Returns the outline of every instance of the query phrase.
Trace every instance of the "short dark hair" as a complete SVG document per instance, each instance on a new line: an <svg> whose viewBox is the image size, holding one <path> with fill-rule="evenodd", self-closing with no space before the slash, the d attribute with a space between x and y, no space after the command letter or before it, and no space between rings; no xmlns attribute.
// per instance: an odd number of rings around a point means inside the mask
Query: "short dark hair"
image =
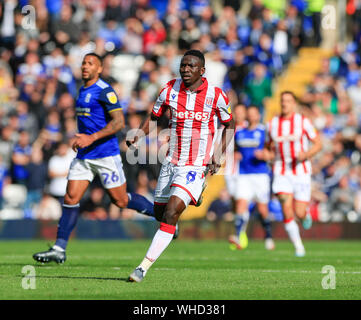
<svg viewBox="0 0 361 320"><path fill-rule="evenodd" d="M281 98L284 94L288 94L291 95L296 102L298 101L298 100L295 94L293 94L295 93L289 90L286 90L281 92Z"/></svg>
<svg viewBox="0 0 361 320"><path fill-rule="evenodd" d="M85 58L87 56L92 56L96 58L97 58L101 65L103 65L103 61L101 57L102 56L100 56L97 54L93 52L89 53L88 53L83 57Z"/></svg>
<svg viewBox="0 0 361 320"><path fill-rule="evenodd" d="M204 55L201 51L197 50L189 50L187 51L186 51L183 57L190 55L193 56L197 57L201 60L203 68L205 64L205 59Z"/></svg>

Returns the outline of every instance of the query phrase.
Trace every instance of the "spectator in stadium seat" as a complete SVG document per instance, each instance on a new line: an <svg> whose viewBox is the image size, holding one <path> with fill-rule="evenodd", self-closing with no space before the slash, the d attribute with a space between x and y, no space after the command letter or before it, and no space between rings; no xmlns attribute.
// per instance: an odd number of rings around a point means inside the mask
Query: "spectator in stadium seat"
<svg viewBox="0 0 361 320"><path fill-rule="evenodd" d="M149 55L154 49L156 44L157 44L161 43L165 41L167 36L166 30L163 24L160 20L156 19L151 25L149 29L144 32L143 37L143 52L145 55Z"/></svg>
<svg viewBox="0 0 361 320"><path fill-rule="evenodd" d="M234 63L235 53L239 50L241 49L242 45L238 38L237 29L235 24L234 26L230 26L226 33L225 38L218 41L217 45L221 51L222 57L223 62L229 67L233 65Z"/></svg>
<svg viewBox="0 0 361 320"><path fill-rule="evenodd" d="M66 190L67 178L68 172L71 162L75 156L75 153L73 152L68 144L64 142L60 142L57 147L54 155L49 159L48 170L49 180L50 178L48 190L50 195L58 200L61 205L65 194Z"/></svg>
<svg viewBox="0 0 361 320"><path fill-rule="evenodd" d="M337 96L335 96L333 91L330 89L318 95L319 99L316 101L317 105L321 107L324 112L330 112L334 114L336 114L338 111L338 101Z"/></svg>
<svg viewBox="0 0 361 320"><path fill-rule="evenodd" d="M0 38L0 42L1 46L4 46L9 48L13 48L16 32L15 24L14 20L15 18L14 11L17 5L17 1L5 1L1 3L2 19L0 27L0 33L1 37Z"/></svg>
<svg viewBox="0 0 361 320"><path fill-rule="evenodd" d="M260 38L263 32L263 23L261 19L255 19L251 22L252 24L251 29L249 37L249 43L251 46L255 46L258 45Z"/></svg>
<svg viewBox="0 0 361 320"><path fill-rule="evenodd" d="M75 119L73 118L75 117L66 117L64 121L64 131L65 129L64 135L64 139L67 141L71 141L74 139L77 132L77 124ZM71 110L70 108L69 110Z"/></svg>
<svg viewBox="0 0 361 320"><path fill-rule="evenodd" d="M34 211L34 218L36 219L47 220L57 220L60 218L61 214L61 206L58 200L54 198L48 193L47 189L45 189L44 191L43 189L43 194L40 202L38 206L35 206Z"/></svg>
<svg viewBox="0 0 361 320"><path fill-rule="evenodd" d="M108 219L108 211L111 203L109 198L101 187L93 187L90 192L90 196L81 206L80 211L83 217L87 219L94 220L104 220Z"/></svg>
<svg viewBox="0 0 361 320"><path fill-rule="evenodd" d="M354 194L349 186L349 179L347 175L344 175L340 180L338 186L334 189L332 191L330 195L328 200L329 210L332 213L339 212L346 216L348 212L349 212L353 209L354 199Z"/></svg>
<svg viewBox="0 0 361 320"><path fill-rule="evenodd" d="M227 72L227 65L223 62L221 50L217 49L216 50L207 54L207 70L205 74L205 75L210 83L217 86L221 88L223 88L224 80L225 77Z"/></svg>
<svg viewBox="0 0 361 320"><path fill-rule="evenodd" d="M6 185L10 183L11 183L11 181L8 168L6 164L3 161L2 155L0 153L0 211L2 210L3 206L3 190Z"/></svg>
<svg viewBox="0 0 361 320"><path fill-rule="evenodd" d="M196 22L201 33L204 34L209 34L211 25L216 19L213 10L211 6L205 6L198 17L196 17Z"/></svg>
<svg viewBox="0 0 361 320"><path fill-rule="evenodd" d="M312 23L314 32L314 44L316 47L320 46L321 42L322 42L321 17L321 13L322 9L325 4L325 0L307 0L308 4L307 8L307 12L311 15L312 19Z"/></svg>
<svg viewBox="0 0 361 320"><path fill-rule="evenodd" d="M34 218L35 215L33 210L35 205L40 203L42 196L43 191L45 187L47 178L47 165L44 161L42 152L40 148L36 147L32 149L30 161L26 167L29 174L26 180L27 193L27 197L24 206L24 218Z"/></svg>
<svg viewBox="0 0 361 320"><path fill-rule="evenodd" d="M273 14L274 15L278 18L281 18L284 14L286 7L287 1L285 0L264 0L263 3L265 6L267 8L271 10Z"/></svg>
<svg viewBox="0 0 361 320"><path fill-rule="evenodd" d="M144 31L143 27L141 23L138 19L134 18L130 18L125 21L126 30L123 39L123 52L133 54L142 54L143 50L143 40L142 35Z"/></svg>
<svg viewBox="0 0 361 320"><path fill-rule="evenodd" d="M189 49L194 41L198 40L201 36L201 32L196 23L195 19L191 17L190 17L185 20L184 25L184 29L180 32L179 41L179 47L183 49Z"/></svg>
<svg viewBox="0 0 361 320"><path fill-rule="evenodd" d="M244 62L244 54L242 50L240 50L235 53L235 59L234 63L228 70L227 75L233 89L237 94L239 97L243 90L244 90L245 80L249 72L249 68L247 64L245 63Z"/></svg>
<svg viewBox="0 0 361 320"><path fill-rule="evenodd" d="M61 129L62 131L61 119L59 113L56 109L51 109L53 110L50 110L47 116L45 125L43 131L47 138L51 143L56 143L62 140L62 134Z"/></svg>
<svg viewBox="0 0 361 320"><path fill-rule="evenodd" d="M31 152L32 148L30 144L29 133L26 131L21 131L19 134L19 140L15 145L12 154L12 170L11 174L13 183L21 184L25 185L28 177L29 173L26 167L30 161Z"/></svg>
<svg viewBox="0 0 361 320"><path fill-rule="evenodd" d="M265 98L266 98L272 95L271 80L266 73L266 68L262 63L257 63L254 67L252 73L246 82L245 88L245 92L249 99L249 104L257 106L260 110L261 114L263 115L264 110L263 110L265 102Z"/></svg>
<svg viewBox="0 0 361 320"><path fill-rule="evenodd" d="M26 54L24 63L20 64L17 75L16 82L20 87L25 81L39 81L44 79L45 74L45 70L43 64L39 61L39 57L36 53L32 52L30 52Z"/></svg>
<svg viewBox="0 0 361 320"><path fill-rule="evenodd" d="M290 59L289 41L289 37L287 31L287 27L285 21L281 19L282 20L279 20L277 24L277 28L274 34L273 39L274 52L279 55L281 56L282 61L284 65L288 63Z"/></svg>
<svg viewBox="0 0 361 320"><path fill-rule="evenodd" d="M102 25L99 29L97 36L98 37L102 38L104 41L108 46L108 50L112 52L113 51L119 50L122 46L122 40L124 33L124 28L120 26L117 22L113 20L108 20L105 25Z"/></svg>
<svg viewBox="0 0 361 320"><path fill-rule="evenodd" d="M24 101L19 101L16 106L17 116L19 120L19 129L22 130L29 132L29 136L30 142L36 141L35 140L38 134L38 124L36 116L31 112L29 111L29 107L27 103Z"/></svg>
<svg viewBox="0 0 361 320"><path fill-rule="evenodd" d="M336 136L337 132L337 130L334 124L334 115L330 113L326 113L325 116L325 124L323 128L322 129L322 133L324 137L324 138L332 140Z"/></svg>
<svg viewBox="0 0 361 320"><path fill-rule="evenodd" d="M9 126L5 126L1 128L0 145L0 156L2 160L3 166L4 164L8 170L11 166L12 156L13 147L15 142L13 129Z"/></svg>
<svg viewBox="0 0 361 320"><path fill-rule="evenodd" d="M106 21L112 20L113 21L121 22L124 18L121 6L121 0L108 0L106 4L103 20Z"/></svg>
<svg viewBox="0 0 361 320"><path fill-rule="evenodd" d="M359 117L361 116L361 78L360 78L357 83L358 84L350 86L347 90L347 92L352 102L353 106L354 109Z"/></svg>
<svg viewBox="0 0 361 320"><path fill-rule="evenodd" d="M262 0L252 0L252 2L250 10L248 13L248 18L253 21L253 20L262 18L262 13L265 8Z"/></svg>
<svg viewBox="0 0 361 320"><path fill-rule="evenodd" d="M226 189L225 188L220 191L219 197L212 202L209 207L206 214L206 219L214 224L216 236L216 238L221 238L221 232L220 227L221 221L232 221L233 217L232 210L232 205L231 198Z"/></svg>
<svg viewBox="0 0 361 320"><path fill-rule="evenodd" d="M50 29L55 38L56 43L61 47L65 47L68 42L73 43L77 43L80 34L80 30L79 26L72 21L72 17L73 13L72 7L68 4L64 3L61 8L59 20L52 20L51 23Z"/></svg>
<svg viewBox="0 0 361 320"><path fill-rule="evenodd" d="M74 73L77 69L78 71L81 66L82 60L85 54L89 53L94 51L94 43L92 42L91 41L89 33L82 31L84 32L80 32L79 37L74 45L73 44L71 48L69 51L69 60L70 66Z"/></svg>

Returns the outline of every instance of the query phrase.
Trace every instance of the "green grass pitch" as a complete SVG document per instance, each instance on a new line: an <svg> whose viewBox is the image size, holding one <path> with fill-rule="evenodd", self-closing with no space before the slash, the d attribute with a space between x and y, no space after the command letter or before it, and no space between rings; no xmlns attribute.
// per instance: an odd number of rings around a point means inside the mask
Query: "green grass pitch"
<svg viewBox="0 0 361 320"><path fill-rule="evenodd" d="M131 271L141 262L151 240L123 241L86 241L72 240L69 244L66 263L62 265L37 263L31 258L34 252L46 250L46 241L0 241L0 300L25 299L36 299L49 300L68 299L81 300L85 299L106 300L114 299L125 300L236 300L285 299L298 300L361 299L361 241L305 241L307 256L303 258L294 257L294 251L290 241L276 241L276 251L265 251L263 241L250 241L249 247L243 251L230 251L227 241L189 241L178 239L171 244L150 270L142 283L128 283L126 280ZM321 272L325 264L335 267L335 289L322 289L322 278L329 275ZM35 289L23 289L24 278L23 267L27 265L35 266Z"/></svg>

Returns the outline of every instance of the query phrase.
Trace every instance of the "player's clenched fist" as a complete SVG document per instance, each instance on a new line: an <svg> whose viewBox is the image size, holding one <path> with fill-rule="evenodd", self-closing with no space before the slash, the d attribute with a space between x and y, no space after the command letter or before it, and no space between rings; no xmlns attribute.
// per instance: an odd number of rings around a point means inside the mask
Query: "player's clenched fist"
<svg viewBox="0 0 361 320"><path fill-rule="evenodd" d="M94 135L80 134L76 134L75 136L75 140L73 143L72 148L75 152L76 151L79 149L87 147L92 144L95 140L96 139L92 136Z"/></svg>

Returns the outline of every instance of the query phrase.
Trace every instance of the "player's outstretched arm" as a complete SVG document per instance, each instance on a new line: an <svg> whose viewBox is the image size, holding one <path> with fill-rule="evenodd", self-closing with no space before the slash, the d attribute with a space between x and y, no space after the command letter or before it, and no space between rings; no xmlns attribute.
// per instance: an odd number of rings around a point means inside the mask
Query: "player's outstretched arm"
<svg viewBox="0 0 361 320"><path fill-rule="evenodd" d="M128 147L130 147L135 144L139 139L140 137L144 137L148 135L150 130L150 121L156 121L160 118L157 117L152 113L151 112L141 124L133 139L134 140L127 140L126 143Z"/></svg>
<svg viewBox="0 0 361 320"><path fill-rule="evenodd" d="M75 140L73 144L73 151L79 148L83 148L87 147L96 141L103 138L114 134L119 131L125 127L125 122L123 112L122 110L115 110L109 113L112 118L105 127L97 132L90 135L84 134L76 134Z"/></svg>

